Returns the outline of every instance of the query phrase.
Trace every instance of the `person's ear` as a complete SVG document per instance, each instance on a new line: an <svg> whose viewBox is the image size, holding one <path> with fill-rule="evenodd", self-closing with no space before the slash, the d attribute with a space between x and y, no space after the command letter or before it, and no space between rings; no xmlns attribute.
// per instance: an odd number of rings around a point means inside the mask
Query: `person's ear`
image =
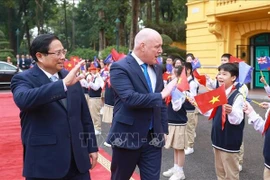
<svg viewBox="0 0 270 180"><path fill-rule="evenodd" d="M42 62L42 60L44 56L42 53L38 52L35 54L38 60Z"/></svg>
<svg viewBox="0 0 270 180"><path fill-rule="evenodd" d="M234 83L236 80L236 76L232 76L231 79Z"/></svg>

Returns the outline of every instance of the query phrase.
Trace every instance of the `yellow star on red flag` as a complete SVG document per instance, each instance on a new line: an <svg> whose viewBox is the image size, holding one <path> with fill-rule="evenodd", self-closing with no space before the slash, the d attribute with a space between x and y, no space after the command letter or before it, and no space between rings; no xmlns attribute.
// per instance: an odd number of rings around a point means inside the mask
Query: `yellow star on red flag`
<svg viewBox="0 0 270 180"><path fill-rule="evenodd" d="M213 104L220 101L219 98L221 96L213 96L211 100L208 102Z"/></svg>

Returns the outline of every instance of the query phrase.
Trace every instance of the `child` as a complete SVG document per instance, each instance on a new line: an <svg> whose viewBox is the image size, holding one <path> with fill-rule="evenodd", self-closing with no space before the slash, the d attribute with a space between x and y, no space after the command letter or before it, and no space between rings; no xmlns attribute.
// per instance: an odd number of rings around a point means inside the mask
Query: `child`
<svg viewBox="0 0 270 180"><path fill-rule="evenodd" d="M257 114L256 113L251 105L247 102L245 102L243 109L246 114L247 114L248 118L248 123L253 125L254 129L258 131L265 136L264 147L263 151L263 155L265 160L264 165L265 165L264 172L264 180L270 179L270 133L268 124L270 120L270 116L269 112L270 108L270 104L265 102L264 102L260 104L263 108L268 109L265 115L265 120L261 119L263 118Z"/></svg>
<svg viewBox="0 0 270 180"><path fill-rule="evenodd" d="M171 177L170 178L169 180L180 180L185 179L185 177L183 169L185 159L184 148L185 150L187 144L185 138L185 132L187 120L186 111L182 105L185 100L185 97L183 93L182 93L177 89L175 89L172 93L172 97L174 96L178 96L178 98L172 98L171 102L168 105L168 117L169 129L169 133L166 140L165 148L170 148L170 147L174 149L174 166L168 170L164 172L163 171L163 176L167 177ZM172 74L172 78L175 78L175 76L179 77L183 69L183 66L178 66L174 68Z"/></svg>
<svg viewBox="0 0 270 180"><path fill-rule="evenodd" d="M90 112L93 122L95 130L95 134L98 135L102 134L101 133L101 120L100 111L102 106L101 95L102 88L104 87L104 82L98 71L99 71L99 68L96 68L93 63L92 63L90 67L89 68L91 75L92 76L87 76L90 78L87 78L89 90L89 96L90 96L89 100L90 106L89 108Z"/></svg>
<svg viewBox="0 0 270 180"><path fill-rule="evenodd" d="M186 62L190 62L191 63L195 58L193 54L192 53L188 53L187 55L186 53Z"/></svg>
<svg viewBox="0 0 270 180"><path fill-rule="evenodd" d="M234 87L234 83L237 78L239 74L238 68L235 64L231 63L226 63L219 66L218 71L217 80L219 85L225 85L226 93L228 100L228 104L223 105L218 107L212 121L212 128L211 137L215 160L215 166L216 174L218 179L239 179L239 157L240 147L242 143L243 137L244 122L243 120L244 116L243 111L243 107L244 99L242 94ZM223 107L226 114L226 119L223 131L222 129L222 109ZM210 110L204 115L209 116L213 110Z"/></svg>
<svg viewBox="0 0 270 180"><path fill-rule="evenodd" d="M102 121L103 122L111 124L112 122L113 115L114 99L114 94L113 89L110 84L110 76L109 73L105 82L105 85L104 104L103 112ZM111 147L111 145L106 142L104 142L104 145L108 147ZM110 67L112 63L108 64L108 72L110 69Z"/></svg>
<svg viewBox="0 0 270 180"><path fill-rule="evenodd" d="M245 99L248 95L248 89L246 85L245 84L241 85L237 82L234 83L236 89L242 94ZM239 162L239 170L242 171L243 162L244 152L244 142L242 142L242 143L239 154L240 155ZM209 78L207 80L207 86L210 86L210 88L215 89L219 87L219 85L217 79L213 80ZM224 64L229 63L229 61L232 55L228 53L226 53L221 56L221 65ZM238 63L235 63L237 66L238 68Z"/></svg>
<svg viewBox="0 0 270 180"><path fill-rule="evenodd" d="M270 97L270 87L267 83L264 77L262 76L260 79L260 83L261 81L264 85L264 88L268 96Z"/></svg>
<svg viewBox="0 0 270 180"><path fill-rule="evenodd" d="M198 113L199 112L195 111L195 107L188 101L185 101L184 106L187 112L187 117L188 119L186 129L186 141L188 142L188 146L186 150L185 148L185 155L188 155L193 153L194 151L193 145L194 145L195 134L196 134L195 130L197 126L198 118ZM198 94L199 85L194 79L192 72L192 65L190 62L186 62L185 65L187 78L190 88L190 90L186 92L187 96L191 98L192 98Z"/></svg>
<svg viewBox="0 0 270 180"><path fill-rule="evenodd" d="M166 70L163 74L163 80L164 86L166 86L168 82L171 77L171 75L173 67L173 56L169 55L166 60Z"/></svg>
<svg viewBox="0 0 270 180"><path fill-rule="evenodd" d="M212 79L208 76L206 76L207 78L206 86L210 88L211 89L216 89L218 84L217 81L217 79L212 80L214 79ZM232 55L228 53L224 53L221 57L221 65L227 63L229 63L230 58Z"/></svg>

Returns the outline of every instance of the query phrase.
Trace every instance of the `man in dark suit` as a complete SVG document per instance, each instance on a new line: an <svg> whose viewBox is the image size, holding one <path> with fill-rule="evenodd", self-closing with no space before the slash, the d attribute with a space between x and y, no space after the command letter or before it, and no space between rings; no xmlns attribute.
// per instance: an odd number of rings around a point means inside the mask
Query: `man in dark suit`
<svg viewBox="0 0 270 180"><path fill-rule="evenodd" d="M164 134L168 134L167 109L164 100L171 92L177 82L176 78L172 81L163 89L162 71L161 66L156 65L157 58L162 52L162 39L159 33L153 29L145 28L136 35L133 52L121 60L112 64L110 72L111 74L111 84L115 92L115 96L114 115L111 128L107 140L108 143L112 145L112 150L111 179L116 180L126 180L130 178L136 166L140 168L140 175L142 180L156 180L160 178L161 156L161 150L164 144Z"/></svg>
<svg viewBox="0 0 270 180"><path fill-rule="evenodd" d="M90 179L89 169L94 167L97 161L97 144L92 121L86 101L79 82L78 81L84 77L76 75L84 61L79 62L69 73L63 69L66 51L57 37L51 34L45 34L37 37L32 43L30 48L31 54L36 63L34 67L13 77L11 84L11 88L16 105L20 108L20 114L22 131L21 135L24 153L23 154L23 175L27 180L62 179L76 180L74 179L86 180Z"/></svg>

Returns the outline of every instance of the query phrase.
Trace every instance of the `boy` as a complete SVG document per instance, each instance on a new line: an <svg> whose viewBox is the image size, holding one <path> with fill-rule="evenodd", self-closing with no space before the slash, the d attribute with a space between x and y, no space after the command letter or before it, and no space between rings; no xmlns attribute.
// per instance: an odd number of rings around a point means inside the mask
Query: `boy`
<svg viewBox="0 0 270 180"><path fill-rule="evenodd" d="M239 74L238 67L233 63L226 63L219 66L218 70L217 81L220 86L225 84L226 93L228 100L228 104L223 105L224 110L226 114L226 120L224 125L224 129L222 131L222 106L217 107L216 113L213 118L211 137L214 152L215 160L215 168L218 179L239 179L239 157L240 147L242 143L243 137L244 122L243 119L244 116L243 111L243 107L244 99L241 93L235 88L234 84ZM205 114L205 116L209 116L212 112L212 109Z"/></svg>
<svg viewBox="0 0 270 180"><path fill-rule="evenodd" d="M212 79L208 76L206 76L207 78L206 86L210 88L211 89L216 89L217 87L217 81L215 78L214 80ZM228 53L224 53L221 57L221 65L227 63L229 63L230 58L232 55Z"/></svg>

